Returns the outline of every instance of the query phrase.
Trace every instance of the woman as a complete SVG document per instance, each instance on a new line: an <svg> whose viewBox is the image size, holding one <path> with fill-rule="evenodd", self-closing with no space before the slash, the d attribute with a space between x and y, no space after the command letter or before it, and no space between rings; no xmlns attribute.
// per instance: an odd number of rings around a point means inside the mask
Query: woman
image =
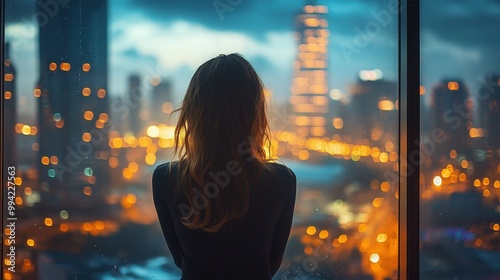
<svg viewBox="0 0 500 280"><path fill-rule="evenodd" d="M270 279L279 268L290 232L296 193L296 176L290 169L267 159L264 146L270 145L270 132L265 111L265 99L262 82L253 68L244 58L237 54L217 56L203 64L197 70L191 80L181 107L179 119L175 131L175 143L174 154L178 155L179 161L162 164L155 169L152 180L154 201L160 224L169 249L177 266L182 269L182 280L199 279Z"/></svg>

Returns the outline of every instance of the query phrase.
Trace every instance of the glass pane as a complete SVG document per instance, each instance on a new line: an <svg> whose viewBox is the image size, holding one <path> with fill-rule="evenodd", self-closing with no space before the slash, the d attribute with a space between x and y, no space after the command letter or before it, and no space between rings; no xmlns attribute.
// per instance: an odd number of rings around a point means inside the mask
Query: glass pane
<svg viewBox="0 0 500 280"><path fill-rule="evenodd" d="M500 74L498 49L500 41L496 36L491 36L500 22L500 4L494 1L466 2L435 1L423 0L421 4L421 37L422 61L421 78L422 130L421 207L421 279L497 279L500 273L500 128L498 120L500 116Z"/></svg>
<svg viewBox="0 0 500 280"><path fill-rule="evenodd" d="M398 271L398 56L398 3L393 0L349 1L252 1L230 0L189 2L177 1L64 0L24 1L6 0L6 33L4 90L6 138L5 174L16 191L11 196L5 188L4 203L11 206L2 219L16 226L6 229L3 242L16 256L4 255L3 279L179 279L181 273L171 258L158 223L151 196L151 174L158 164L172 160L173 131L177 115L172 113L180 104L191 76L200 64L220 53L239 52L251 62L263 80L268 97L268 115L272 130L272 152L297 174L298 190L293 225L282 266L273 279L395 279Z"/></svg>

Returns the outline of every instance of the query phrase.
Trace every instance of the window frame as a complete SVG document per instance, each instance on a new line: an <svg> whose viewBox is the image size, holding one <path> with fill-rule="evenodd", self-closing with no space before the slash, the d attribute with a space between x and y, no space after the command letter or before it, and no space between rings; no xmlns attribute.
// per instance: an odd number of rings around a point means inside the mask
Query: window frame
<svg viewBox="0 0 500 280"><path fill-rule="evenodd" d="M400 127L399 136L399 207L398 211L399 217L399 251L399 279L403 280L420 278L420 186L420 0L399 0L400 12L398 17L399 31L399 44L398 49L399 67L398 71L399 89L399 123Z"/></svg>

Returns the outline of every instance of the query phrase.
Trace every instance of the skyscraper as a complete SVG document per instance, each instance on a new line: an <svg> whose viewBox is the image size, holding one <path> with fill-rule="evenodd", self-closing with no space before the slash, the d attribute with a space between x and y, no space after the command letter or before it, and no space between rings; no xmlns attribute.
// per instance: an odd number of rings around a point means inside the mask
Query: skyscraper
<svg viewBox="0 0 500 280"><path fill-rule="evenodd" d="M479 149L485 151L484 156L491 159L500 159L500 104L500 74L491 74L486 77L486 83L483 83L479 91L479 95L475 97L479 103L479 120L481 128L484 130L484 143Z"/></svg>
<svg viewBox="0 0 500 280"><path fill-rule="evenodd" d="M325 16L328 11L326 6L318 5L313 1L308 1L307 3L297 15L295 19L295 34L298 44L298 53L293 66L294 70L294 77L292 81L290 103L292 106L292 112L289 118L290 123L294 126L298 135L304 137L312 136L317 137L325 136L326 132L325 126L331 125L329 120L326 120L328 109L328 100L327 96L328 90L328 40L329 36L328 23Z"/></svg>
<svg viewBox="0 0 500 280"><path fill-rule="evenodd" d="M43 207L77 206L81 207L102 205L106 194L109 188L108 183L109 179L107 161L109 157L108 136L109 129L108 124L107 67L107 0L75 0L60 6L51 18L39 27L39 40L40 76L37 88L39 95L38 111L39 127L39 178L42 195L42 202ZM41 5L37 5L38 12L43 13Z"/></svg>
<svg viewBox="0 0 500 280"><path fill-rule="evenodd" d="M373 70L365 70L361 71L357 82L349 88L351 98L349 103L342 106L340 116L344 127L340 131L340 135L352 137L355 142L367 140L373 143L381 142L384 143L389 139L395 139L397 136L397 122L398 118L397 107L397 83L393 81L389 81L382 78L382 72L377 69Z"/></svg>
<svg viewBox="0 0 500 280"><path fill-rule="evenodd" d="M160 83L153 87L152 105L152 114L153 118L152 121L169 125L173 125L174 123L172 118L170 118L170 114L173 110L172 97L172 87L170 81L162 80Z"/></svg>
<svg viewBox="0 0 500 280"><path fill-rule="evenodd" d="M128 116L129 122L129 131L133 133L136 137L140 132L142 126L141 117L140 119L141 102L138 102L142 99L141 82L141 76L134 74L129 76L128 81L128 94L130 110L129 109L130 114Z"/></svg>
<svg viewBox="0 0 500 280"><path fill-rule="evenodd" d="M16 133L15 128L17 116L16 103L16 95L17 95L15 82L16 80L16 71L10 55L10 44L6 42L5 49L4 72L3 83L4 81L4 90L3 94L4 102L3 123L4 121L4 131L3 135L5 135L4 142L5 152L3 161L6 166L11 166L16 164Z"/></svg>
<svg viewBox="0 0 500 280"><path fill-rule="evenodd" d="M431 125L431 131L443 130L447 140L436 148L436 154L435 158L449 154L451 150L455 150L458 154L466 154L469 150L470 139L468 131L472 125L471 120L471 106L469 98L469 92L463 81L459 79L445 79L433 87L430 107L431 119L435 120Z"/></svg>

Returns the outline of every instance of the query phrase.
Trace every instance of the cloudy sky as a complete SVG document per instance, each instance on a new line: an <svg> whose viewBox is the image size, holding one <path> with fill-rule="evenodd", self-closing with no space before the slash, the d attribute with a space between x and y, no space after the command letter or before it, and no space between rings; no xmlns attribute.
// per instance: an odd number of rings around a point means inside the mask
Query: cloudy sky
<svg viewBox="0 0 500 280"><path fill-rule="evenodd" d="M294 16L305 2L304 0L182 0L109 0L109 92L114 95L125 94L127 76L134 72L148 78L153 72L169 79L173 82L177 102L181 100L188 82L197 67L206 60L221 53L239 52L249 59L261 76L265 84L273 93L275 102L285 102L289 94L290 81L292 77L291 67L297 52L297 47L293 36ZM493 71L500 72L500 38L497 27L500 23L500 3L496 0L466 1L444 0L436 1L422 0L422 83L428 88L445 77L461 77L473 88L477 86L477 77ZM338 88L347 94L348 85L354 83L360 70L381 68L385 78L395 80L397 76L397 15L390 13L390 0L318 0L329 8L328 18L330 35L329 48L329 79L330 89ZM12 44L12 56L22 82L18 84L21 95L30 96L37 76L37 28L33 19L36 0L6 0L6 37Z"/></svg>

